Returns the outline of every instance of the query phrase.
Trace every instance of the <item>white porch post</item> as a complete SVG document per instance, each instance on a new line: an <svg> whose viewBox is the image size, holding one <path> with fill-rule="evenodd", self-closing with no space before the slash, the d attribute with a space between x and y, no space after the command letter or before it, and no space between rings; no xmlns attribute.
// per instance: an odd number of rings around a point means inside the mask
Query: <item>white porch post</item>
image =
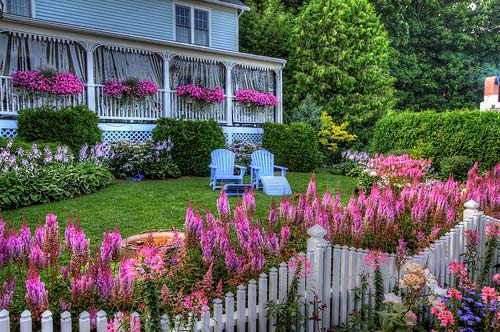
<svg viewBox="0 0 500 332"><path fill-rule="evenodd" d="M82 44L86 51L86 64L87 86L87 108L93 111L96 112L95 97L95 91L94 68L94 51L97 46L97 43L90 41L83 41Z"/></svg>
<svg viewBox="0 0 500 332"><path fill-rule="evenodd" d="M170 91L171 87L170 80L170 67L171 61L175 55L164 51L161 55L163 59L163 97L164 101L163 106L163 113L166 118L171 118L173 113L172 110L171 95Z"/></svg>
<svg viewBox="0 0 500 332"><path fill-rule="evenodd" d="M226 78L225 82L226 90L226 114L227 126L232 126L233 124L233 95L232 74L232 70L236 64L231 62L225 62L226 72Z"/></svg>
<svg viewBox="0 0 500 332"><path fill-rule="evenodd" d="M279 123L283 123L283 92L282 88L283 82L283 69L282 67L274 70L276 77L276 96L278 100L278 102L276 106L276 115L275 122Z"/></svg>

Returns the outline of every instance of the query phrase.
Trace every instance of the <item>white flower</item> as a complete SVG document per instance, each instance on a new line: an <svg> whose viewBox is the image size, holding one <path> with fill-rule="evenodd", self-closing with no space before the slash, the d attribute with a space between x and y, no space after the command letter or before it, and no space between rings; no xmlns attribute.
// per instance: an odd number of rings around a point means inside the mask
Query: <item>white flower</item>
<svg viewBox="0 0 500 332"><path fill-rule="evenodd" d="M384 303L387 304L401 304L402 302L402 301L401 297L391 292L392 293L388 293L384 294Z"/></svg>
<svg viewBox="0 0 500 332"><path fill-rule="evenodd" d="M433 307L435 307L439 309L440 311L441 307L439 306L438 306L442 301L440 297L433 295L429 295L428 298L429 304Z"/></svg>
<svg viewBox="0 0 500 332"><path fill-rule="evenodd" d="M422 267L420 264L413 262L408 262L404 264L402 268L405 273L416 273L422 271Z"/></svg>

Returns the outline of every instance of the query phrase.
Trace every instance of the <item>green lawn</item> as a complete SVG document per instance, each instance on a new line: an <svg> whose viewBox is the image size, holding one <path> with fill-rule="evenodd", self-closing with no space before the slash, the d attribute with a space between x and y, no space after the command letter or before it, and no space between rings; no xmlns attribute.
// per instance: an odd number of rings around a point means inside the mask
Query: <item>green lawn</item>
<svg viewBox="0 0 500 332"><path fill-rule="evenodd" d="M43 219L46 214L51 212L59 216L61 228L64 226L69 212L80 216L81 224L89 237L94 240L101 239L103 231L114 228L117 223L123 236L129 236L144 231L150 230L167 229L173 227L182 228L184 222L185 210L189 202L203 210L207 207L216 213L216 202L219 192L211 190L208 184L209 178L190 178L187 177L164 181L118 182L98 192L70 200L50 203L21 209L4 211L3 216L4 220L10 220L20 226L23 213L29 224L35 226L39 218ZM347 201L354 187L354 182L353 178L331 174L327 169L320 169L316 172L317 186L320 191L330 188L333 194L340 187L343 201ZM306 190L311 174L307 173L289 173L287 177L294 193L302 192ZM256 195L257 215L261 218L266 218L272 198L258 191ZM234 205L234 198L230 201ZM280 197L274 198L279 201Z"/></svg>

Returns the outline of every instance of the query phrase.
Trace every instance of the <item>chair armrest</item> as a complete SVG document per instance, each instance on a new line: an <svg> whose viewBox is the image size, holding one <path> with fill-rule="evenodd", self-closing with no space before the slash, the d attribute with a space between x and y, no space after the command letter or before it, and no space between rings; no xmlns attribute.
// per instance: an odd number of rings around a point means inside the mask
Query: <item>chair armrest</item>
<svg viewBox="0 0 500 332"><path fill-rule="evenodd" d="M235 165L235 167L240 169L242 177L243 176L244 176L246 172L247 168L247 167L239 165Z"/></svg>
<svg viewBox="0 0 500 332"><path fill-rule="evenodd" d="M217 167L214 165L211 164L207 166L212 169L216 169Z"/></svg>
<svg viewBox="0 0 500 332"><path fill-rule="evenodd" d="M277 169L281 170L281 176L285 177L286 175L286 171L287 173L288 168L281 166L274 165L274 168Z"/></svg>
<svg viewBox="0 0 500 332"><path fill-rule="evenodd" d="M252 169L259 170L260 168L260 167L252 165L250 165L251 170Z"/></svg>

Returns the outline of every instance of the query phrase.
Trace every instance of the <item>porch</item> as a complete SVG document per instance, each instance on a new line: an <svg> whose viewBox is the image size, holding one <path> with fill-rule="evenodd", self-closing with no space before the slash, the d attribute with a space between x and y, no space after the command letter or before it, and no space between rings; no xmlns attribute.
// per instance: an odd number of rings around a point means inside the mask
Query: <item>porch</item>
<svg viewBox="0 0 500 332"><path fill-rule="evenodd" d="M282 72L285 60L172 42L167 42L74 28L66 26L48 27L46 23L30 19L22 23L18 17L14 22L4 18L0 22L0 136L15 135L14 122L20 109L49 105L57 107L84 104L100 118L105 135L125 138L123 134L106 135L106 131L121 131L124 127L129 131L150 131L157 119L163 117L179 119L202 120L213 119L223 127L228 140L262 133L261 125L266 122L282 122ZM41 70L50 69L56 72L72 72L84 86L84 92L69 96L27 93L13 86L12 74L19 70ZM118 99L106 94L104 85L108 80L125 81L132 78L153 81L158 87L157 92L145 99ZM176 87L193 84L209 88L219 87L223 91L224 101L202 105L176 93ZM235 92L239 90L253 90L274 95L279 100L275 106L255 107L235 101Z"/></svg>

